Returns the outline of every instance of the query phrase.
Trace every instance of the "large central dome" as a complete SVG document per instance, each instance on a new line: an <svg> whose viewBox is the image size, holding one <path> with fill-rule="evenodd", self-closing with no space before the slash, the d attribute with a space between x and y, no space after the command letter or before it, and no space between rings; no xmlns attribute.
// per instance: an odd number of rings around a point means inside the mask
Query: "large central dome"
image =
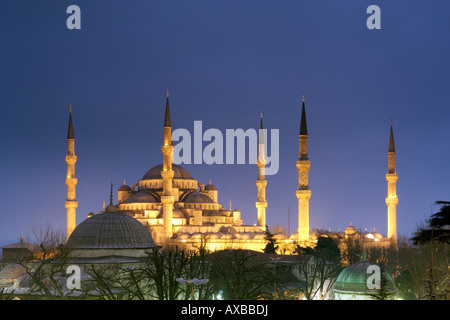
<svg viewBox="0 0 450 320"><path fill-rule="evenodd" d="M172 169L174 172L174 179L188 179L193 180L192 176L187 170L180 166L175 164L172 165ZM150 169L144 176L142 180L161 179L162 179L161 172L163 168L163 167L162 163Z"/></svg>

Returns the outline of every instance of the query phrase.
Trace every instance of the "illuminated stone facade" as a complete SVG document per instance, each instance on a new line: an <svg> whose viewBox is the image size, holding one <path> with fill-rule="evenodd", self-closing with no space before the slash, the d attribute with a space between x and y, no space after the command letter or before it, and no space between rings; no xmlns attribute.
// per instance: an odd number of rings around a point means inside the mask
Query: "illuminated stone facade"
<svg viewBox="0 0 450 320"><path fill-rule="evenodd" d="M267 182L265 172L266 165L262 118L261 114L260 134L257 159L258 175L256 180L257 194L255 205L257 210L257 225L245 225L242 220L240 210L230 208L226 209L219 201L219 191L210 181L206 186L197 180L184 168L173 163L172 131L168 91L164 123L164 136L162 148L162 164L154 166L139 180L130 186L125 183L118 188L117 207L119 211L135 218L148 229L157 245L177 245L191 248L203 245L207 248L213 250L236 248L260 251L265 248L266 212L268 205L266 198ZM311 163L308 157L308 135L306 123L305 99L303 94L303 101L299 137L299 156L296 163L298 174L298 187L296 191L298 202L298 230L291 235L275 234L281 252L293 252L293 241L303 246L314 246L314 241L320 233L310 230L310 217L309 202L311 195L308 176ZM389 150L389 168L386 177L388 181L388 196L386 200L388 207L388 237L384 238L377 233L353 232L351 225L345 233L334 233L339 241L357 234L369 245L388 245L392 239L396 241L396 207L398 200L396 193L395 149L393 145L392 123ZM72 118L70 114L69 124L67 166L67 231L69 237L75 226L75 214L78 203L75 196L75 187L77 183L75 176L75 156Z"/></svg>
<svg viewBox="0 0 450 320"><path fill-rule="evenodd" d="M264 177L264 157L259 157L258 162L259 173L257 182L258 190L258 201L256 205L258 209L258 225L244 225L239 210L227 209L217 201L219 197L217 188L210 183L205 186L197 180L183 167L173 164L173 148L171 136L171 124L169 100L169 95L167 94L165 118L164 123L164 140L161 148L163 156L163 163L152 168L135 184L130 187L125 184L118 189L118 210L135 218L148 228L156 244L161 245L176 245L189 248L196 247L203 245L212 250L217 250L229 248L237 248L261 251L265 246L265 208L268 204L265 200L265 186L267 182Z"/></svg>

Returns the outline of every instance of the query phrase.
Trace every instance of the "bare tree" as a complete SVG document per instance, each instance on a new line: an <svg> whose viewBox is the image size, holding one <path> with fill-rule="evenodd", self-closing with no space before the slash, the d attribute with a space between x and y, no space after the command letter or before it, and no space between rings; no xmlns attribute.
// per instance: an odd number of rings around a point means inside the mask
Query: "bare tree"
<svg viewBox="0 0 450 320"><path fill-rule="evenodd" d="M279 269L274 268L273 264L268 261L266 255L247 250L224 250L213 253L211 257L211 282L215 292L224 291L224 299L237 300L271 299L282 285L282 274Z"/></svg>
<svg viewBox="0 0 450 320"><path fill-rule="evenodd" d="M332 238L326 237L319 237L315 248L298 248L297 252L299 253L298 270L300 279L305 282L305 286L300 289L307 300L313 299L317 297L321 300L325 298L328 293L333 286L342 268L340 262L340 251L337 244Z"/></svg>
<svg viewBox="0 0 450 320"><path fill-rule="evenodd" d="M65 249L63 245L65 241L65 234L59 230L55 229L48 224L32 225L32 236L31 241L39 245L40 250L30 257L17 262L26 269L26 274L21 278L28 278L30 286L28 293L24 294L30 298L34 295L38 295L42 298L59 299L66 299L74 292L71 290L67 291L61 283L61 279L65 273L67 265L68 250Z"/></svg>

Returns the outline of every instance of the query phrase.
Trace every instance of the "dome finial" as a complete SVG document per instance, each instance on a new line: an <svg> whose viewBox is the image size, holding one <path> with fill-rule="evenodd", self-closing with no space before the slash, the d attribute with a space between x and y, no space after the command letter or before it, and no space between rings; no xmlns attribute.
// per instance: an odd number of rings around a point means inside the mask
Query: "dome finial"
<svg viewBox="0 0 450 320"><path fill-rule="evenodd" d="M110 205L114 204L113 203L113 183L111 183L110 198Z"/></svg>
<svg viewBox="0 0 450 320"><path fill-rule="evenodd" d="M113 203L113 183L111 183L110 199L110 203L104 210L104 212L116 212L118 211L117 208Z"/></svg>

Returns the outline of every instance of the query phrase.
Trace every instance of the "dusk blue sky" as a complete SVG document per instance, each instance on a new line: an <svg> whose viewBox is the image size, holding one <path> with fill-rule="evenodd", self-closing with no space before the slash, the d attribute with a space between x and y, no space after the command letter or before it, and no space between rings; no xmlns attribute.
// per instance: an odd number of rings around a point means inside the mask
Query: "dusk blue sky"
<svg viewBox="0 0 450 320"><path fill-rule="evenodd" d="M276 175L267 177L267 222L270 227L278 224L287 228L289 207L291 234L297 229L297 199L295 195L298 179L296 166L302 93L305 92L311 166L309 180L312 193L310 204L310 224L312 228L343 230L350 224L387 234L386 182L389 123L393 119L397 155L398 233L410 236L423 221L439 208L433 203L438 200L450 200L450 16L450 2L446 0L424 1L330 1L229 1L55 1L35 1L2 1L0 12L0 104L2 115L0 119L0 245L30 236L32 225L48 224L65 231L66 167L65 159L69 105L72 104L77 162L77 224L85 219L88 213L101 211L103 200L108 201L111 181L116 192L125 179L129 185L136 183L152 167L162 162L161 148L166 91L169 87L173 129L184 128L193 132L194 121L202 120L204 129L258 128L260 111L264 113L264 124L267 129L280 129L280 169ZM219 191L219 200L227 209L230 198L233 207L241 210L245 225L256 223L257 169L255 165L205 165L183 165L201 183L207 184L210 178ZM81 7L81 30L68 30L66 9L71 3ZM381 8L381 30L368 30L366 8L373 3Z"/></svg>

